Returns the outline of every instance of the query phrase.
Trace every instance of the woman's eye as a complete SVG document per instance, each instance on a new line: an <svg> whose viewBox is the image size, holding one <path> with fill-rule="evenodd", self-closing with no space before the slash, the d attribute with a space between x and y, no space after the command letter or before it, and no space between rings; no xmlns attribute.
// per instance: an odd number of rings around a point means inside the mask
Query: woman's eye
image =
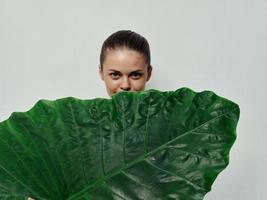
<svg viewBox="0 0 267 200"><path fill-rule="evenodd" d="M135 79L139 79L140 78L142 74L140 73L133 73L131 76Z"/></svg>
<svg viewBox="0 0 267 200"><path fill-rule="evenodd" d="M110 73L110 76L114 79L118 79L119 77L119 73L113 72L115 73Z"/></svg>

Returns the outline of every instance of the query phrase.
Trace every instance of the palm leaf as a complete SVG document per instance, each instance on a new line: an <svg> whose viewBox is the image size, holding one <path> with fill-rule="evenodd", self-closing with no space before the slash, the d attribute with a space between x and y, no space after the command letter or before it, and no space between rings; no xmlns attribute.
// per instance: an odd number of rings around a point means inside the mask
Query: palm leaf
<svg viewBox="0 0 267 200"><path fill-rule="evenodd" d="M0 123L0 199L24 199L30 196L36 199L74 199L113 200L162 199L193 200L201 200L207 192L211 190L211 186L218 174L228 165L230 149L236 138L235 130L239 116L239 109L238 105L209 91L197 93L187 88L182 88L175 91L162 92L155 90L149 90L141 92L121 92L112 96L112 100L99 98L88 100L83 100L71 97L60 99L54 101L42 100L38 101L30 111L13 113L7 120Z"/></svg>

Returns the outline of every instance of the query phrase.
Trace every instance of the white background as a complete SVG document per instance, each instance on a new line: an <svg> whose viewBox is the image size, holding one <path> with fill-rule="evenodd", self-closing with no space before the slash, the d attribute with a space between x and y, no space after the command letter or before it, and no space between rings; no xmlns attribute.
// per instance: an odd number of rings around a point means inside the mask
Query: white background
<svg viewBox="0 0 267 200"><path fill-rule="evenodd" d="M106 0L61 0L0 0L0 121L7 119L13 111L28 111L38 99L55 99L70 96L85 99L99 97L108 97L103 83L98 76L99 55L102 43L111 33L123 29L129 29L137 32L146 37L150 44L153 70L153 75L146 89L154 88L160 90L174 90L180 87L189 87L196 91L211 90L218 94L234 101L240 105L241 113L237 131L238 137L231 151L229 165L218 177L213 185L211 192L206 195L205 200L259 200L266 199L267 161L267 152L265 147L267 143L266 115L267 85L266 77L267 57L267 0L168 0L164 1L148 0L118 0L114 1Z"/></svg>

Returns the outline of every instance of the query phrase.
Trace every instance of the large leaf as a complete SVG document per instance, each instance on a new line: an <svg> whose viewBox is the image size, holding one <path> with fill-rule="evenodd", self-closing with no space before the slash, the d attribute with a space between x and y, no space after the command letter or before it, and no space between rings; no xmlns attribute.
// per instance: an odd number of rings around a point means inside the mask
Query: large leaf
<svg viewBox="0 0 267 200"><path fill-rule="evenodd" d="M211 190L211 186L218 174L228 165L230 149L236 138L235 130L239 116L239 109L238 105L209 91L197 93L187 88L182 88L175 91L162 92L155 90L149 90L141 92L123 92L113 95L111 99L102 99L82 100L70 97L53 101L39 100L30 111L12 113L9 119L0 123L0 199L24 199L30 196L36 199L69 199L117 200L158 199L201 200L207 192Z"/></svg>

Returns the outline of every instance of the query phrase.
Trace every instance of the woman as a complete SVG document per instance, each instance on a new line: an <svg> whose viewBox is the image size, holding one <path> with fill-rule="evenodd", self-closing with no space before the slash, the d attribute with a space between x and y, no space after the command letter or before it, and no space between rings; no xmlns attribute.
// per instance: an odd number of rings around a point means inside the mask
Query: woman
<svg viewBox="0 0 267 200"><path fill-rule="evenodd" d="M152 67L150 63L150 49L149 44L145 38L139 34L129 30L122 30L114 33L107 38L104 42L102 46L100 57L99 73L102 79L105 83L106 89L109 96L110 96L121 91L141 91L145 89L145 84L150 79L152 72Z"/></svg>
<svg viewBox="0 0 267 200"><path fill-rule="evenodd" d="M123 91L144 91L146 82L150 79L152 72L152 67L150 63L150 49L149 44L145 38L139 34L129 30L122 30L114 33L107 38L103 43L100 55L99 73L102 79L105 83L106 89L109 96L116 93ZM28 200L35 200L29 197Z"/></svg>

